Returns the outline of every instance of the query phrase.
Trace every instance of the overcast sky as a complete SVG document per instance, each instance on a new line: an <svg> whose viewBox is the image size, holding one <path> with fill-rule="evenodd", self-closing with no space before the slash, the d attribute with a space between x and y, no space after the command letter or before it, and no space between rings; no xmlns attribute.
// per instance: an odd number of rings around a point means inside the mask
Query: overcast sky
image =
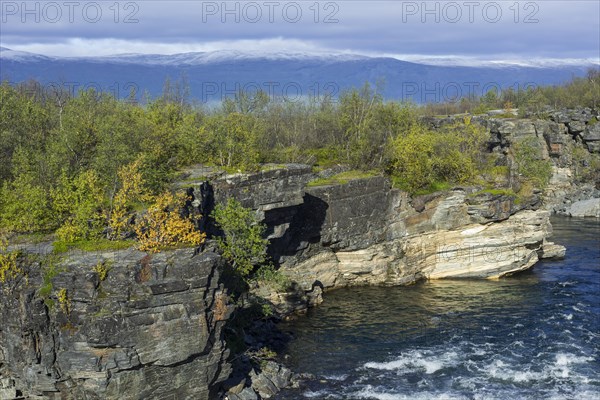
<svg viewBox="0 0 600 400"><path fill-rule="evenodd" d="M330 51L406 58L457 56L479 59L584 58L596 60L600 57L600 0L579 1L439 1L435 2L346 0L328 1L282 1L276 0L225 2L219 1L85 1L67 0L27 2L1 0L0 44L11 49L59 56L106 55L120 53L157 53L166 54L195 51L230 50L303 52Z"/></svg>

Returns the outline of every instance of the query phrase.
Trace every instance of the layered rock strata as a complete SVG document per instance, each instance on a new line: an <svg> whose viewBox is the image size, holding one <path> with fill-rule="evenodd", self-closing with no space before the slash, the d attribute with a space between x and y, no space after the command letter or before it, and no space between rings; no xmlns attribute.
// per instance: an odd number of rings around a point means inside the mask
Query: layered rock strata
<svg viewBox="0 0 600 400"><path fill-rule="evenodd" d="M407 284L422 279L455 278L497 278L530 268L542 257L561 257L565 249L546 240L552 233L548 211L540 209L541 197L536 193L517 202L514 196L489 193L478 188L456 188L450 191L412 198L406 193L392 188L389 180L383 177L374 177L352 180L345 184L317 186L303 184L319 177L307 167L294 166L292 171L280 171L276 186L270 188L273 171L250 176L222 177L213 182L217 199L227 199L241 189L233 181L250 182L261 192L260 201L246 199L244 204L254 208L267 224L271 241L270 254L293 284L294 290L287 293L275 293L269 288L259 289L259 295L270 299L284 313L301 310L320 302L322 291L336 287L377 284L394 285Z"/></svg>
<svg viewBox="0 0 600 400"><path fill-rule="evenodd" d="M3 382L0 388L0 398L87 399L215 399L219 385L230 373L228 354L221 332L229 313L225 289L219 282L218 266L223 262L215 253L193 254L193 250L179 250L151 256L130 250L111 253L89 253L71 256L53 267L40 268L35 262L28 266L28 280L11 287L4 286L0 311L0 373ZM101 280L102 274L98 264L109 270L105 278ZM51 274L48 268L56 268Z"/></svg>

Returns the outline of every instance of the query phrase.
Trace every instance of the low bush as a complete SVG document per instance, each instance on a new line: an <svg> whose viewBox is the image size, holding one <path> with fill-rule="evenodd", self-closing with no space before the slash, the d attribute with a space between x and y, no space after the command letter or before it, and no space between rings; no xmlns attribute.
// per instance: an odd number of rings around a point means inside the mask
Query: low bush
<svg viewBox="0 0 600 400"><path fill-rule="evenodd" d="M189 245L198 246L204 242L206 235L196 230L195 225L191 217L185 217L182 209L185 205L186 197L185 193L174 194L169 192L165 192L157 197L155 201L137 223L135 227L135 231L139 242L139 249L143 251L154 252L158 252L163 248L181 245Z"/></svg>
<svg viewBox="0 0 600 400"><path fill-rule="evenodd" d="M217 238L217 243L223 255L231 264L235 271L243 277L247 277L253 270L257 266L265 263L267 256L266 252L268 243L268 240L263 238L266 227L258 221L255 214L249 209L244 207L236 200L230 197L224 205L220 204L216 206L212 214L217 226L223 231L224 237Z"/></svg>

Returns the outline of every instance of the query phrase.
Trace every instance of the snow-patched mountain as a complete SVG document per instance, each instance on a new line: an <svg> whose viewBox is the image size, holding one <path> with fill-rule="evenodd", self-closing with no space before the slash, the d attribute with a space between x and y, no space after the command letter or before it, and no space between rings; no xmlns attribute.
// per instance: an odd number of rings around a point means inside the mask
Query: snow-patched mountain
<svg viewBox="0 0 600 400"><path fill-rule="evenodd" d="M393 58L416 63L439 66L487 67L496 68L524 67L545 68L577 67L586 66L599 68L600 63L600 58L533 58L525 59L508 56L501 58L482 58L459 56L442 56L420 55L394 55Z"/></svg>
<svg viewBox="0 0 600 400"><path fill-rule="evenodd" d="M49 57L33 53L13 50L5 47L0 47L0 66L2 66L5 61L28 62L34 62L51 60L51 58Z"/></svg>
<svg viewBox="0 0 600 400"><path fill-rule="evenodd" d="M286 60L305 61L318 61L325 62L333 60L339 61L343 60L348 61L366 59L369 57L351 54L311 53L294 53L272 52L252 53L233 50L224 50L222 51L181 53L171 55L149 54L121 54L97 57L92 58L88 57L87 60L99 62L127 63L131 64L185 66L204 65L213 63L232 62L241 62L251 60L257 60L280 61Z"/></svg>
<svg viewBox="0 0 600 400"><path fill-rule="evenodd" d="M92 87L122 97L128 96L133 90L138 98L144 93L154 96L160 95L167 77L172 81L185 77L192 98L202 102L218 101L239 91L261 89L273 96L294 100L309 96L338 95L345 89L362 86L366 82L383 83L385 97L395 99L409 99L419 102L451 100L472 94L481 95L493 88L513 88L562 83L576 76L583 76L590 67L598 67L598 63L587 59L576 60L484 61L473 59L422 57L413 57L411 62L392 57L371 57L346 53L250 52L227 50L221 51L184 53L168 55L154 54L122 54L92 57L53 57L13 50L2 47L0 51L0 79L12 82L21 82L33 79L46 84L64 84L75 90Z"/></svg>

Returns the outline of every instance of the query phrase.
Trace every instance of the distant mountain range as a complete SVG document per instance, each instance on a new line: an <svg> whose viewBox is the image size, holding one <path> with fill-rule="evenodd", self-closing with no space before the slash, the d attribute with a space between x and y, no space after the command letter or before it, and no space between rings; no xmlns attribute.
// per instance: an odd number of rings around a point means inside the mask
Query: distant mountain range
<svg viewBox="0 0 600 400"><path fill-rule="evenodd" d="M598 68L598 63L586 59L567 62L555 61L520 63L507 62L499 63L488 62L473 66L456 65L460 59L442 59L437 63L409 62L387 57L371 57L349 54L309 53L254 53L234 51L223 51L166 55L150 54L123 54L93 57L52 57L0 47L0 79L15 83L34 79L46 85L61 84L75 90L92 87L125 98L132 92L138 100L146 93L153 98L162 93L165 81L175 82L183 77L188 85L191 98L204 103L217 102L241 89L252 91L260 88L272 96L295 100L308 96L323 95L338 96L343 90L361 86L366 82L383 84L385 98L411 100L419 103L451 100L471 94L481 95L493 88L512 88L563 83L575 76L583 76L590 67Z"/></svg>

